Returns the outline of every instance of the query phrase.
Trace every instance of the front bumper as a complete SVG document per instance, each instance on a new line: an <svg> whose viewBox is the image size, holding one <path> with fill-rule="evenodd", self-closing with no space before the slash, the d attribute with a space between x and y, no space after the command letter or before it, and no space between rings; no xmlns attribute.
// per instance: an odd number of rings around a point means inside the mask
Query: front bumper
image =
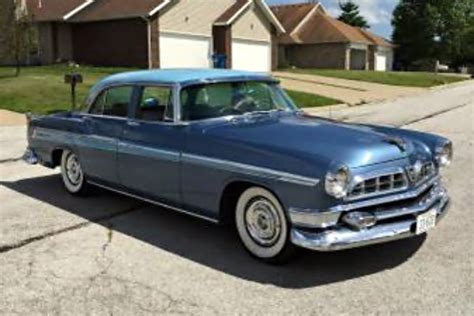
<svg viewBox="0 0 474 316"><path fill-rule="evenodd" d="M437 222L441 221L447 212L449 207L449 198L446 191L439 182L436 182L423 199L419 200L407 206L402 204L398 207L392 207L384 209L379 206L375 207L374 215L378 218L378 223L374 226L370 228L359 230L352 228L340 223L328 228L324 228L312 229L307 227L294 227L291 232L291 240L293 244L301 247L319 251L334 251L359 247L402 239L412 237L416 235L416 216L434 209L437 213Z"/></svg>

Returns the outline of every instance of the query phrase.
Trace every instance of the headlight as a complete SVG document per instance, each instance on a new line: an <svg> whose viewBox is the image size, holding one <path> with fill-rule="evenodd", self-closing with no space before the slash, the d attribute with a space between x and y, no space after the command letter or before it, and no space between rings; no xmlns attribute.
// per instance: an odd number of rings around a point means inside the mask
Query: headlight
<svg viewBox="0 0 474 316"><path fill-rule="evenodd" d="M326 175L325 182L325 188L327 193L332 196L336 198L342 198L347 196L347 192L350 179L350 175L348 167L341 167L335 172L330 172Z"/></svg>
<svg viewBox="0 0 474 316"><path fill-rule="evenodd" d="M446 142L436 148L435 157L435 159L439 166L442 167L448 166L451 162L453 157L453 147L451 142Z"/></svg>

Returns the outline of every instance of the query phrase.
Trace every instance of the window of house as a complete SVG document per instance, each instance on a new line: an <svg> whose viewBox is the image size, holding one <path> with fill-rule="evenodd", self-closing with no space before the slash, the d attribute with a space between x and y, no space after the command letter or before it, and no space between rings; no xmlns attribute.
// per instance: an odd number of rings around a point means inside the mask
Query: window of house
<svg viewBox="0 0 474 316"><path fill-rule="evenodd" d="M90 111L91 115L92 114L121 117L127 117L128 111L128 106L130 102L133 90L133 87L129 86L124 86L122 87L111 88L103 91L96 99Z"/></svg>
<svg viewBox="0 0 474 316"><path fill-rule="evenodd" d="M172 92L171 88L167 87L144 87L142 93L137 114L137 118L142 120L149 121L168 122L173 121L173 111Z"/></svg>

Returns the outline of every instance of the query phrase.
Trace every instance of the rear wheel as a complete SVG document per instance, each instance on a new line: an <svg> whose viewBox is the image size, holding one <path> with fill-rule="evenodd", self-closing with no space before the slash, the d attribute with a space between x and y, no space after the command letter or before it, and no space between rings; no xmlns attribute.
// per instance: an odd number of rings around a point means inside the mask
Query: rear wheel
<svg viewBox="0 0 474 316"><path fill-rule="evenodd" d="M283 208L278 200L272 193L265 189L258 187L252 187L243 192L238 201L235 214L235 220L239 236L243 244L250 254L264 261L275 263L280 263L288 259L293 252L294 247L289 240L290 230Z"/></svg>
<svg viewBox="0 0 474 316"><path fill-rule="evenodd" d="M88 189L88 185L85 178L78 156L73 152L68 150L64 150L62 154L61 161L61 170L63 182L66 189L69 193L76 195L81 195L86 193Z"/></svg>

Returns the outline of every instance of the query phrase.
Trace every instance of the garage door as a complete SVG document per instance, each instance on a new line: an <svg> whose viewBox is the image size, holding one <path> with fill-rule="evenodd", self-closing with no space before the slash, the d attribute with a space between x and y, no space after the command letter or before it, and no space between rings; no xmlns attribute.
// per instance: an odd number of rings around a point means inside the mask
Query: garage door
<svg viewBox="0 0 474 316"><path fill-rule="evenodd" d="M232 45L232 68L238 70L242 70L262 72L271 72L271 44L269 43L247 41L237 40L233 40Z"/></svg>
<svg viewBox="0 0 474 316"><path fill-rule="evenodd" d="M188 36L172 34L160 34L160 68L209 68L211 65L211 38L192 36Z"/></svg>
<svg viewBox="0 0 474 316"><path fill-rule="evenodd" d="M387 65L387 58L385 54L377 54L376 57L376 65L375 70L378 71L386 71Z"/></svg>

